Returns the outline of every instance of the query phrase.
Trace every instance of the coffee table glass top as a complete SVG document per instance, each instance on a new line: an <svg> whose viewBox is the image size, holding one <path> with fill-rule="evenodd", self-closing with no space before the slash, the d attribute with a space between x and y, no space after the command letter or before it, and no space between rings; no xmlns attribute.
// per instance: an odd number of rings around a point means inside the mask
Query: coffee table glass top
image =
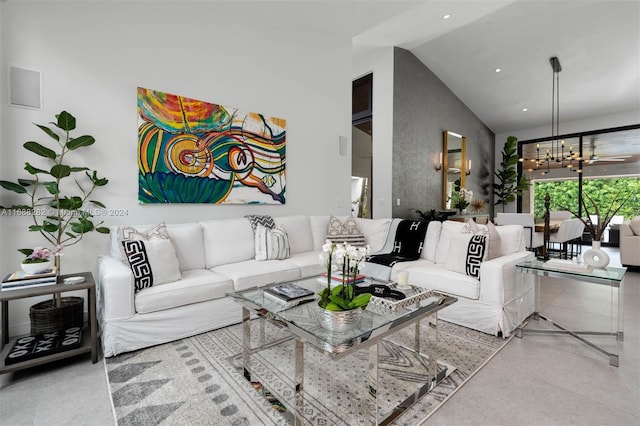
<svg viewBox="0 0 640 426"><path fill-rule="evenodd" d="M616 267L608 266L604 268L594 268L590 270L582 271L551 267L540 260L534 259L519 263L515 267L542 272L550 272L561 273L565 275L574 275L578 279L588 278L610 283L623 281L622 280L628 268L620 267Z"/></svg>
<svg viewBox="0 0 640 426"><path fill-rule="evenodd" d="M332 332L321 327L319 323L318 316L324 311L317 305L318 297L311 301L288 308L283 304L265 296L263 291L267 287L261 287L227 294L246 308L256 311L259 315L289 327L290 332L296 337L301 338L330 353L337 354L359 345L367 340L376 337L417 318L435 312L457 301L455 297L448 296L425 289L425 297L421 300L412 305L395 309L385 309L374 306L370 303L367 309L363 310L360 321L352 328L344 332ZM317 276L291 281L291 282L317 293L327 285ZM364 283L358 284L365 286L372 284L384 284L401 291L395 284L367 278Z"/></svg>

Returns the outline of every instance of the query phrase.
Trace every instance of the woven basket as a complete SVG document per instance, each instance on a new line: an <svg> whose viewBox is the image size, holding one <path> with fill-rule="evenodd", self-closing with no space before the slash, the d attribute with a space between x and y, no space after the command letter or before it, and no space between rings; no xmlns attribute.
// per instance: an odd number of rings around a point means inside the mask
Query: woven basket
<svg viewBox="0 0 640 426"><path fill-rule="evenodd" d="M61 307L54 306L54 300L47 300L36 304L30 307L31 335L34 335L67 329L73 327L83 327L83 311L84 299L81 297L63 297L61 300Z"/></svg>

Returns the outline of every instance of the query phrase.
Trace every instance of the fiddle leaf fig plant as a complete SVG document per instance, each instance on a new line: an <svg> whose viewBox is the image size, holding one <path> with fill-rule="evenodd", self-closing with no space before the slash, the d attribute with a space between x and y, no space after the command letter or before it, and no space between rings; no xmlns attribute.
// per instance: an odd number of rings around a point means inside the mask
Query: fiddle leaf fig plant
<svg viewBox="0 0 640 426"><path fill-rule="evenodd" d="M498 182L493 184L493 191L495 198L494 205L502 204L503 213L505 205L514 201L517 195L521 195L529 187L529 183L527 179L524 175L518 181L517 165L519 161L517 153L517 138L514 136L509 136L503 147L502 156L502 160L500 164L500 169L495 172L495 176Z"/></svg>
<svg viewBox="0 0 640 426"><path fill-rule="evenodd" d="M39 232L56 251L79 242L89 232L109 233L109 228L101 226L103 222L94 223L95 208L105 209L105 204L92 198L95 190L108 184L108 180L98 175L97 171L83 166L70 166L70 152L93 145L95 141L93 136L86 135L72 137L71 132L76 129L76 120L69 112L63 111L56 115L56 121L45 125L35 124L52 139L48 146L34 141L29 141L23 144L24 149L36 155L40 165L43 159L50 165L37 167L26 161L24 169L30 175L26 178L20 178L16 182L0 180L0 185L4 190L11 191L26 197L26 204L17 204L7 207L0 206L5 214L12 212L17 215L29 215L33 222L27 229L31 232ZM18 249L23 253L29 249Z"/></svg>

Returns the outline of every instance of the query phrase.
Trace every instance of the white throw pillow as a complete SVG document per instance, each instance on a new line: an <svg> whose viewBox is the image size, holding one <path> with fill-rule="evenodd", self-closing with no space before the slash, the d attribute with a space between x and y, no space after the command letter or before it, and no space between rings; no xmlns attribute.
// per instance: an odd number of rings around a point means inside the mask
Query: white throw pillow
<svg viewBox="0 0 640 426"><path fill-rule="evenodd" d="M270 229L258 224L255 231L255 259L260 261L267 260L278 260L285 259L290 257L290 249L288 237L286 230L280 226Z"/></svg>
<svg viewBox="0 0 640 426"><path fill-rule="evenodd" d="M640 236L640 217L637 217L629 221L629 226L634 235L639 236Z"/></svg>
<svg viewBox="0 0 640 426"><path fill-rule="evenodd" d="M134 279L135 293L150 286L176 281L181 279L181 275L175 250L170 239L160 238L157 238L146 241L133 239L127 239L122 242L124 253L127 260L132 271Z"/></svg>
<svg viewBox="0 0 640 426"><path fill-rule="evenodd" d="M485 255L486 237L483 235L466 232L467 233L453 233L450 237L450 243L447 260L445 264L446 269L468 275L479 279L480 266Z"/></svg>

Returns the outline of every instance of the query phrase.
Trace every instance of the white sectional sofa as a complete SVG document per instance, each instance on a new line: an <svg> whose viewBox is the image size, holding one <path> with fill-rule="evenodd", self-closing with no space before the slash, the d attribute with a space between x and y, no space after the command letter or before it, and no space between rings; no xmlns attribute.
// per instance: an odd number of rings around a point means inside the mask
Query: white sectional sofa
<svg viewBox="0 0 640 426"><path fill-rule="evenodd" d="M179 280L146 288L135 293L133 276L119 246L117 227L112 229L110 253L98 259L98 312L103 349L106 357L186 337L239 322L241 318L241 306L226 297L226 293L319 274L324 271L318 258L327 233L329 216L295 216L274 217L275 223L286 230L290 245L290 257L283 260L255 261L254 232L247 218L209 220L195 223L167 224L167 229L175 250L181 276ZM523 227L513 226L498 227L503 240L500 258L482 262L479 280L445 268L447 238L464 224L454 222L432 222L427 233L422 258L416 261L397 263L393 270L405 269L410 271L410 282L457 296L460 301L440 313L441 318L488 333L508 335L520 321L533 312L533 293L530 287L523 289L516 277L515 264L532 255L524 249ZM357 223L373 253L384 249L392 224L399 219L358 219ZM152 226L139 226L134 228L144 230Z"/></svg>

